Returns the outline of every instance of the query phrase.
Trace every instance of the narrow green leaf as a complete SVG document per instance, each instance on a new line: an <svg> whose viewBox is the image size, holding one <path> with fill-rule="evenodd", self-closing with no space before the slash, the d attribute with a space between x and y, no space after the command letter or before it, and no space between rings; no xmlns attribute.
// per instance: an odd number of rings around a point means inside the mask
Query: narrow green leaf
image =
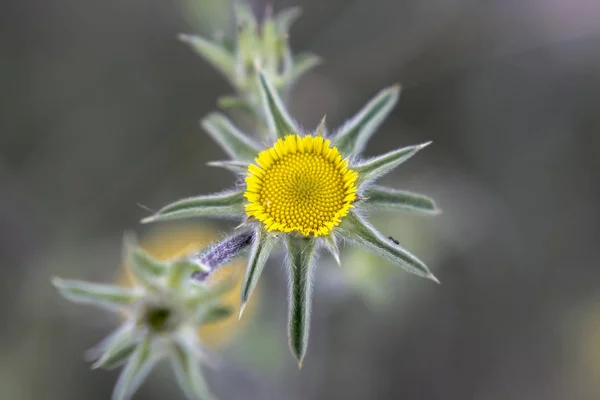
<svg viewBox="0 0 600 400"><path fill-rule="evenodd" d="M179 385L184 392L188 400L204 400L214 398L210 391L206 382L202 374L193 350L178 342L173 342L174 350L170 360Z"/></svg>
<svg viewBox="0 0 600 400"><path fill-rule="evenodd" d="M234 277L230 277L208 285L206 282L198 282L192 279L191 282L196 290L194 296L189 296L186 302L187 306L193 308L197 308L206 303L216 300L234 288L236 284Z"/></svg>
<svg viewBox="0 0 600 400"><path fill-rule="evenodd" d="M275 23L271 18L265 18L262 23L261 30L262 36L260 52L262 56L262 66L268 71L276 72L279 63L278 50L280 37L278 34Z"/></svg>
<svg viewBox="0 0 600 400"><path fill-rule="evenodd" d="M126 232L123 238L123 245L125 266L132 275L136 283L153 292L157 292L159 289L156 283L156 278L160 277L167 272L167 265L159 262L155 260L141 248L137 245L137 240L134 233Z"/></svg>
<svg viewBox="0 0 600 400"><path fill-rule="evenodd" d="M400 86L396 85L381 91L354 116L342 126L334 138L333 143L343 155L358 155L364 148L370 138L388 115L397 102L400 90Z"/></svg>
<svg viewBox="0 0 600 400"><path fill-rule="evenodd" d="M236 22L238 24L238 28L242 27L239 25L246 25L250 27L257 27L257 22L256 17L250 5L246 1L242 0L235 0L234 3L234 9L233 9Z"/></svg>
<svg viewBox="0 0 600 400"><path fill-rule="evenodd" d="M137 246L131 250L131 262L137 264L139 268L143 270L150 276L158 277L163 276L167 273L169 268L167 263L157 260L151 257L143 248Z"/></svg>
<svg viewBox="0 0 600 400"><path fill-rule="evenodd" d="M245 201L244 194L244 190L238 191L227 191L214 194L187 198L177 201L166 206L161 209L154 215L143 219L141 223L145 223L190 217L207 216L229 216L243 214Z"/></svg>
<svg viewBox="0 0 600 400"><path fill-rule="evenodd" d="M128 361L118 379L112 395L112 400L125 400L130 399L149 373L156 360L152 353L152 345L150 337L146 337L141 341Z"/></svg>
<svg viewBox="0 0 600 400"><path fill-rule="evenodd" d="M212 161L207 163L208 166L217 167L223 168L235 173L246 173L248 170L249 163L245 162L229 160L223 161Z"/></svg>
<svg viewBox="0 0 600 400"><path fill-rule="evenodd" d="M294 56L289 46L288 39L286 36L280 36L278 44L279 62L277 81L273 83L277 88L284 104L289 104L289 93L294 83L293 79L298 77L294 73Z"/></svg>
<svg viewBox="0 0 600 400"><path fill-rule="evenodd" d="M178 36L180 40L188 44L201 56L228 79L230 80L234 80L235 61L235 57L227 50L225 46L214 43L198 35L187 35L183 34Z"/></svg>
<svg viewBox="0 0 600 400"><path fill-rule="evenodd" d="M242 161L252 161L256 156L260 150L260 146L252 141L249 137L240 131L233 125L229 119L222 114L214 112L208 115L201 122L202 126L208 133L224 150L232 159Z"/></svg>
<svg viewBox="0 0 600 400"><path fill-rule="evenodd" d="M218 106L225 110L229 112L234 111L238 111L244 115L254 116L255 114L254 109L250 103L246 100L240 97L236 96L220 96L217 101Z"/></svg>
<svg viewBox="0 0 600 400"><path fill-rule="evenodd" d="M85 351L84 358L86 362L94 363L101 358L108 345L113 341L116 336L120 335L123 331L131 329L132 325L128 322L123 324L101 340L98 344L95 345L91 348Z"/></svg>
<svg viewBox="0 0 600 400"><path fill-rule="evenodd" d="M283 34L288 33L292 24L301 16L302 12L300 7L292 7L280 11L274 18L275 22L278 32Z"/></svg>
<svg viewBox="0 0 600 400"><path fill-rule="evenodd" d="M106 358L104 358L93 366L93 368L101 368L109 370L115 369L121 367L131 356L135 350L137 346L137 342L130 342L112 353L106 355Z"/></svg>
<svg viewBox="0 0 600 400"><path fill-rule="evenodd" d="M242 284L241 293L241 307L239 317L241 317L246 304L255 289L263 269L276 241L274 237L261 228L262 229L257 229L254 239L245 274Z"/></svg>
<svg viewBox="0 0 600 400"><path fill-rule="evenodd" d="M160 286L159 288L157 277L151 273L140 264L129 262L127 266L134 278L135 282L143 287L149 291L155 293L160 291Z"/></svg>
<svg viewBox="0 0 600 400"><path fill-rule="evenodd" d="M289 237L287 245L288 245L291 280L289 288L290 292L288 327L289 346L297 361L300 369L307 350L309 335L311 306L312 300L312 292L311 294L314 267L313 258L315 250L315 240L310 238L295 238Z"/></svg>
<svg viewBox="0 0 600 400"><path fill-rule="evenodd" d="M190 280L190 276L193 272L198 270L198 266L190 260L185 258L183 258L172 262L167 279L167 286L174 289L178 289L182 287Z"/></svg>
<svg viewBox="0 0 600 400"><path fill-rule="evenodd" d="M291 134L297 134L299 130L295 123L294 123L277 92L261 71L258 75L258 81L265 114L269 130L273 138L281 138Z"/></svg>
<svg viewBox="0 0 600 400"><path fill-rule="evenodd" d="M365 161L356 165L351 168L359 174L357 181L358 186L359 185L367 181L372 181L390 172L406 161L423 148L430 144L432 142L428 142L423 144L405 147L387 153L382 155Z"/></svg>
<svg viewBox="0 0 600 400"><path fill-rule="evenodd" d="M293 66L289 76L287 80L288 83L292 83L296 82L299 78L311 69L322 63L322 58L314 54L310 53L301 53L294 56L293 61Z"/></svg>
<svg viewBox="0 0 600 400"><path fill-rule="evenodd" d="M397 190L381 186L372 186L367 188L363 195L367 198L364 202L364 207L372 209L397 209L421 213L436 215L440 213L440 210L433 199L424 195L401 190Z"/></svg>
<svg viewBox="0 0 600 400"><path fill-rule="evenodd" d="M139 300L140 294L136 293L134 290L113 285L101 284L87 282L74 280L64 280L56 277L52 279L52 284L58 289L60 294L67 299L76 303L91 304L106 307L110 309L120 309L121 307L130 305Z"/></svg>
<svg viewBox="0 0 600 400"><path fill-rule="evenodd" d="M327 136L326 121L326 116L324 116L319 124L315 130L314 134L312 135L317 136L325 137Z"/></svg>
<svg viewBox="0 0 600 400"><path fill-rule="evenodd" d="M104 349L98 349L101 351L101 355L91 368L98 368L113 369L123 364L131 355L135 350L137 346L137 332L128 323L115 332L103 345Z"/></svg>
<svg viewBox="0 0 600 400"><path fill-rule="evenodd" d="M338 228L338 232L347 239L357 244L361 244L369 250L383 257L400 266L411 273L432 280L439 283L423 262L388 238L384 236L368 223L351 211L342 221Z"/></svg>
<svg viewBox="0 0 600 400"><path fill-rule="evenodd" d="M233 307L225 305L216 305L203 312L200 318L200 324L208 324L218 322L231 316L235 311Z"/></svg>
<svg viewBox="0 0 600 400"><path fill-rule="evenodd" d="M341 266L340 253L339 248L334 235L327 235L324 240L325 246L335 260L338 266Z"/></svg>
<svg viewBox="0 0 600 400"><path fill-rule="evenodd" d="M225 50L230 54L234 55L236 48L235 50L236 45L234 40L230 38L225 36L225 35L221 30L220 32L216 32L213 36L213 38L214 42Z"/></svg>

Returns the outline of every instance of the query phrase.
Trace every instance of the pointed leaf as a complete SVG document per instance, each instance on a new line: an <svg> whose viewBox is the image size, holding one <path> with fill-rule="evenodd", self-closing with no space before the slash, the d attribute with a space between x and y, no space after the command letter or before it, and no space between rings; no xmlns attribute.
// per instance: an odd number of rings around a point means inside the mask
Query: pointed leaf
<svg viewBox="0 0 600 400"><path fill-rule="evenodd" d="M333 257L335 260L338 266L341 266L340 255L340 253L339 248L334 235L329 235L324 237L325 245L327 249Z"/></svg>
<svg viewBox="0 0 600 400"><path fill-rule="evenodd" d="M218 106L227 111L238 111L244 114L251 116L255 116L254 110L251 105L244 99L237 96L220 96L217 101Z"/></svg>
<svg viewBox="0 0 600 400"><path fill-rule="evenodd" d="M196 280L191 280L197 290L195 294L187 299L186 304L188 307L197 308L207 303L218 299L226 293L233 289L236 285L236 281L233 276L214 283L209 284L205 281L201 282Z"/></svg>
<svg viewBox="0 0 600 400"><path fill-rule="evenodd" d="M298 77L294 75L294 56L289 46L288 39L287 37L279 37L279 51L280 55L277 79L278 80L275 85L279 91L282 100L285 104L289 104L289 93L294 82L293 79Z"/></svg>
<svg viewBox="0 0 600 400"><path fill-rule="evenodd" d="M127 265L130 271L134 278L136 284L140 285L149 291L155 293L161 291L156 276L152 274L140 264L129 262Z"/></svg>
<svg viewBox="0 0 600 400"><path fill-rule="evenodd" d="M356 243L361 244L374 253L379 255L402 267L409 272L419 276L433 280L437 282L437 280L423 262L388 238L384 236L374 228L351 211L342 221L338 228L339 233L344 237L349 240Z"/></svg>
<svg viewBox="0 0 600 400"><path fill-rule="evenodd" d="M277 13L274 18L277 29L279 33L288 33L292 24L301 16L302 12L300 7L292 7L283 10Z"/></svg>
<svg viewBox="0 0 600 400"><path fill-rule="evenodd" d="M244 214L244 205L246 201L244 197L244 190L227 191L209 195L187 198L177 201L166 206L161 209L154 215L143 219L142 223L161 221L181 218L203 216L228 216Z"/></svg>
<svg viewBox="0 0 600 400"><path fill-rule="evenodd" d="M198 35L180 35L179 39L184 42L189 44L192 48L215 68L223 74L227 79L232 80L234 79L235 62L235 57L227 50L225 46L214 43Z"/></svg>
<svg viewBox="0 0 600 400"><path fill-rule="evenodd" d="M249 163L245 162L229 160L223 161L212 161L207 163L208 166L217 167L223 168L235 173L246 173L248 170Z"/></svg>
<svg viewBox="0 0 600 400"><path fill-rule="evenodd" d="M239 161L252 161L256 156L260 150L260 146L252 141L250 138L240 131L232 124L230 120L220 113L211 113L201 121L201 125L209 134L225 151L232 159Z"/></svg>
<svg viewBox="0 0 600 400"><path fill-rule="evenodd" d="M147 336L139 344L127 363L125 367L120 375L112 395L112 400L126 400L131 398L131 397L147 376L157 359L153 356L151 339Z"/></svg>
<svg viewBox="0 0 600 400"><path fill-rule="evenodd" d="M424 195L401 190L397 190L381 186L371 186L366 189L364 195L367 199L364 203L364 207L374 209L397 209L421 213L436 215L440 213L440 210L433 199Z"/></svg>
<svg viewBox="0 0 600 400"><path fill-rule="evenodd" d="M111 336L107 342L103 343L103 349L99 349L101 354L97 361L93 364L92 368L98 368L113 369L123 364L131 355L135 350L137 346L137 332L128 323L120 328Z"/></svg>
<svg viewBox="0 0 600 400"><path fill-rule="evenodd" d="M213 38L214 42L225 50L229 53L233 55L235 51L235 42L233 39L226 37L224 33L221 31L217 31L213 36Z"/></svg>
<svg viewBox="0 0 600 400"><path fill-rule="evenodd" d="M84 356L85 361L93 363L97 361L102 355L106 349L109 344L114 340L116 336L120 335L124 331L131 329L131 323L127 322L118 328L102 339L99 343L95 345L91 348L85 351Z"/></svg>
<svg viewBox="0 0 600 400"><path fill-rule="evenodd" d="M365 161L353 166L351 168L359 174L357 181L358 186L359 185L367 181L372 181L390 172L406 161L423 148L430 144L432 142L428 142L423 144L405 147L389 152L385 154Z"/></svg>
<svg viewBox="0 0 600 400"><path fill-rule="evenodd" d="M101 284L87 282L74 280L64 280L56 277L52 279L52 283L59 291L62 296L71 301L78 303L98 305L111 309L116 309L133 304L140 299L140 294L131 289L124 288L113 285Z"/></svg>
<svg viewBox="0 0 600 400"><path fill-rule="evenodd" d="M136 264L138 268L145 271L148 276L158 277L163 276L167 273L169 268L167 263L152 258L149 253L140 247L136 246L136 247L132 249L131 256L131 262Z"/></svg>
<svg viewBox="0 0 600 400"><path fill-rule="evenodd" d="M316 136L327 137L326 120L326 116L324 116L314 132L313 136Z"/></svg>
<svg viewBox="0 0 600 400"><path fill-rule="evenodd" d="M333 143L343 155L357 155L362 151L370 138L388 115L397 102L400 90L400 86L396 85L385 89L380 92L353 117L342 126L334 139Z"/></svg>
<svg viewBox="0 0 600 400"><path fill-rule="evenodd" d="M198 269L197 265L189 259L183 258L172 262L167 279L167 286L173 289L178 289L184 286L189 280L191 274Z"/></svg>
<svg viewBox="0 0 600 400"><path fill-rule="evenodd" d="M289 317L288 324L288 334L290 349L297 360L300 368L307 349L309 336L311 306L312 300L312 285L314 264L313 259L315 248L315 240L308 238L293 238L289 237L288 242L289 259L291 279L289 288L290 292Z"/></svg>
<svg viewBox="0 0 600 400"><path fill-rule="evenodd" d="M208 324L218 322L222 320L230 317L235 311L233 307L225 305L218 305L210 308L201 314L200 318L199 323L204 324Z"/></svg>
<svg viewBox="0 0 600 400"><path fill-rule="evenodd" d="M152 259L151 256L138 246L136 238L133 233L126 232L123 239L124 259L126 267L133 277L136 283L153 292L157 292L159 289L156 283L156 278L167 272L167 268L166 264L161 267L158 261ZM164 271L161 270L164 266Z"/></svg>
<svg viewBox="0 0 600 400"><path fill-rule="evenodd" d="M261 27L262 36L260 53L262 57L262 62L261 66L267 71L271 73L276 72L279 64L279 56L278 52L279 48L280 38L276 29L275 22L269 18L264 18Z"/></svg>
<svg viewBox="0 0 600 400"><path fill-rule="evenodd" d="M288 79L288 83L292 83L296 82L299 78L311 69L322 63L322 58L314 54L310 53L301 53L294 56L293 61L293 67L291 71Z"/></svg>
<svg viewBox="0 0 600 400"><path fill-rule="evenodd" d="M258 229L255 236L252 249L248 261L244 278L242 283L241 294L241 301L240 318L247 302L250 298L257 284L265 264L271 252L276 241L274 237L270 235L263 229Z"/></svg>
<svg viewBox="0 0 600 400"><path fill-rule="evenodd" d="M295 134L299 133L299 129L293 121L286 109L277 92L261 71L258 75L258 80L260 88L261 97L269 130L273 138L281 138L291 134Z"/></svg>
<svg viewBox="0 0 600 400"><path fill-rule="evenodd" d="M201 400L212 399L213 397L209 390L206 382L202 374L196 358L193 351L186 346L177 342L173 342L174 353L171 357L171 363L179 385L185 393L187 399L192 400Z"/></svg>
<svg viewBox="0 0 600 400"><path fill-rule="evenodd" d="M238 29L242 25L247 25L251 27L256 27L257 23L256 17L252 8L246 1L242 0L240 1L236 0L234 3L234 7L233 12L234 10L235 19L238 25Z"/></svg>

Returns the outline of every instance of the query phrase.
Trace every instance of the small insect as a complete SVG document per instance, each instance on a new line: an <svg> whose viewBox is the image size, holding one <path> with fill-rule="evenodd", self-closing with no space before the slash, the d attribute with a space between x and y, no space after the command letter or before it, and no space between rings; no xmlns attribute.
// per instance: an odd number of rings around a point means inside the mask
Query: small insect
<svg viewBox="0 0 600 400"><path fill-rule="evenodd" d="M397 245L399 245L400 244L398 240L397 240L391 236L387 237L394 243Z"/></svg>

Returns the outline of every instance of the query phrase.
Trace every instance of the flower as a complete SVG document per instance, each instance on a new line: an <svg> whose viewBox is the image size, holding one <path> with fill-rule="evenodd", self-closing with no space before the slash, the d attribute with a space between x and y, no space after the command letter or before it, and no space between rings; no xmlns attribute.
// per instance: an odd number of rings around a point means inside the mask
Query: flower
<svg viewBox="0 0 600 400"><path fill-rule="evenodd" d="M362 246L415 274L438 282L423 262L367 222L364 212L379 209L406 210L432 214L439 212L435 202L426 196L376 185L372 182L401 165L429 143L401 148L371 159L361 159L360 155L367 142L397 101L400 87L395 86L382 90L361 110L337 131L331 134L326 131L324 119L314 132L304 134L290 116L277 92L265 74L259 73L257 78L271 145L267 150L240 131L223 115L215 113L205 117L203 124L207 131L227 152L231 160L210 163L244 175L246 183L229 191L179 200L162 208L154 215L142 220L148 222L195 216L241 217L243 222L236 233L195 260L200 268L208 274L246 248L251 248L241 293L242 309L250 297L270 253L279 245L284 246L290 277L290 296L288 333L291 351L301 364L307 350L313 269L319 249L326 248L339 263L339 241L345 240Z"/></svg>
<svg viewBox="0 0 600 400"><path fill-rule="evenodd" d="M232 278L217 282L189 280L189 275L198 268L184 257L162 261L152 258L143 248L137 246L131 235L126 235L124 244L125 252L125 263L134 279L134 287L127 287L54 278L52 282L63 296L71 301L99 306L123 315L123 324L88 353L95 361L93 368L101 367L111 369L124 365L112 395L112 400L123 400L131 397L157 362L162 359L169 359L179 384L190 399L207 399L212 397L201 373L198 361L204 358L204 347L197 333L200 326L224 320L234 313L234 309L220 302L223 294L231 290L234 284Z"/></svg>
<svg viewBox="0 0 600 400"><path fill-rule="evenodd" d="M228 282L232 282L232 288L221 295L220 301L223 306L231 307L234 312L229 316L209 324L204 324L199 327L197 332L199 341L207 348L218 349L228 343L240 332L244 325L243 320L238 319L235 314L239 312L240 306L239 292L241 288L243 274L240 273L244 264L242 259L223 266L207 280L206 285L216 285ZM205 225L190 225L186 224L167 228L154 230L144 237L139 245L155 260L166 262L197 253L217 238L217 232ZM134 276L131 272L131 267L125 265L120 272L116 282L118 286L134 287L138 284ZM246 313L254 311L253 297L246 308Z"/></svg>
<svg viewBox="0 0 600 400"><path fill-rule="evenodd" d="M306 72L320 63L320 58L310 53L301 53L293 56L288 43L290 25L302 14L299 7L288 8L273 16L272 7L268 4L263 21L259 23L249 5L242 1L234 1L234 15L236 26L236 34L234 40L226 39L220 33L213 42L198 35L181 34L179 39L188 44L201 56L226 77L239 95L222 97L217 101L221 107L228 110L236 109L257 114L262 113L256 80L257 68L268 75L282 95L286 96L293 84Z"/></svg>
<svg viewBox="0 0 600 400"><path fill-rule="evenodd" d="M338 150L330 147L330 141L320 137L289 135L284 138L278 139L274 146L261 152L255 161L259 165L250 164L246 180L247 188L244 195L249 202L245 207L247 216L255 218L263 223L267 231L298 232L305 236L313 235L318 236L327 235L341 220L348 212L356 198L356 185L357 173L349 169L347 160L343 159Z"/></svg>

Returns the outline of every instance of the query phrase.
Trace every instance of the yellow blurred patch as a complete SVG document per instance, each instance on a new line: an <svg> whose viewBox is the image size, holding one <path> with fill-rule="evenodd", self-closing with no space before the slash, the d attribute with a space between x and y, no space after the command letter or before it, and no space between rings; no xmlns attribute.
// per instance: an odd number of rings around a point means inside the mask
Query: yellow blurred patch
<svg viewBox="0 0 600 400"><path fill-rule="evenodd" d="M240 294L245 265L245 260L238 260L220 268L210 276L209 281L216 282L233 278L236 285L222 297L222 304L233 307L235 311L230 317L218 322L207 324L199 328L198 332L201 342L209 348L216 349L230 342L236 334L240 332L253 313L257 299L258 289L248 303L244 312L244 318L237 320L240 307ZM153 257L158 260L164 261L176 258L201 250L218 237L216 230L208 226L190 225L181 225L155 229L147 235L140 241L140 245ZM135 281L129 269L124 266L117 279L118 284L124 286L133 286Z"/></svg>

